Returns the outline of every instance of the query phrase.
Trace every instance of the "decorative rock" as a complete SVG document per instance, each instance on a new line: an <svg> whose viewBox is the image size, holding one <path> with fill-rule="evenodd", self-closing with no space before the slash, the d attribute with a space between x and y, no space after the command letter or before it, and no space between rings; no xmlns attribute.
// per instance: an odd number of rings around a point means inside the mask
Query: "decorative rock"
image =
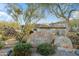
<svg viewBox="0 0 79 59"><path fill-rule="evenodd" d="M79 56L79 49L76 49L75 54Z"/></svg>
<svg viewBox="0 0 79 59"><path fill-rule="evenodd" d="M70 39L64 36L57 36L54 42L54 44L58 47L66 48L71 50L73 48L72 43Z"/></svg>
<svg viewBox="0 0 79 59"><path fill-rule="evenodd" d="M77 55L73 52L72 52L65 48L60 48L62 47L59 48L58 46L58 50L57 48L56 52L54 56L75 56Z"/></svg>
<svg viewBox="0 0 79 59"><path fill-rule="evenodd" d="M12 56L13 54L12 53L12 49L8 51L7 56Z"/></svg>
<svg viewBox="0 0 79 59"><path fill-rule="evenodd" d="M41 32L36 32L30 35L30 37L27 41L27 42L33 44L31 45L38 46L39 44L46 43L51 43L55 38L54 34L46 31L39 31Z"/></svg>
<svg viewBox="0 0 79 59"><path fill-rule="evenodd" d="M67 34L67 30L65 29L58 29L56 34L59 36L65 36Z"/></svg>

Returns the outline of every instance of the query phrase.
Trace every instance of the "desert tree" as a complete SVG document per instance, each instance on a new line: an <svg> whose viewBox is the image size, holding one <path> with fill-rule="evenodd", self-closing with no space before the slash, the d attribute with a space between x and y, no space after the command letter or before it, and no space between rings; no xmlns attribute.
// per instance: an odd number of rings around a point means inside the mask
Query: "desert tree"
<svg viewBox="0 0 79 59"><path fill-rule="evenodd" d="M50 12L51 14L56 16L57 18L61 18L65 20L68 28L67 27L68 31L71 29L71 25L69 21L71 17L73 12L79 10L73 7L73 6L77 4L68 4L60 3L62 4L56 3L58 4L51 5L49 6ZM79 6L78 3L77 6Z"/></svg>
<svg viewBox="0 0 79 59"><path fill-rule="evenodd" d="M43 8L40 10L47 10L48 13L56 17L62 19L60 20L65 20L65 21L67 25L67 29L70 30L71 29L71 25L69 21L71 17L73 12L76 11L78 11L79 9L78 8L74 8L74 7L78 7L79 5L79 4L75 4L63 3L52 3L48 4L50 3L46 4L47 3L43 4L42 3L38 5L41 5L39 6Z"/></svg>
<svg viewBox="0 0 79 59"><path fill-rule="evenodd" d="M7 4L7 11L9 14L9 16L10 14L15 21L23 20L25 24L26 25L30 23L35 23L40 20L40 19L45 17L44 14L43 9L42 11L38 4L37 5L35 4L24 4L28 6L28 7L24 9L26 10L21 9L18 5L19 4ZM21 19L20 20L20 18L21 18Z"/></svg>
<svg viewBox="0 0 79 59"><path fill-rule="evenodd" d="M38 5L37 7L36 4L24 4L28 6L29 7L24 9L26 10L22 10L18 5L19 4L7 4L8 6L7 10L8 12L16 22L17 21L19 20L19 16L20 18L22 14L22 19L23 17L22 21L23 19L25 23L29 23L33 21L33 20L37 20L36 21L39 19L40 19L44 17L43 11L42 13L41 10Z"/></svg>

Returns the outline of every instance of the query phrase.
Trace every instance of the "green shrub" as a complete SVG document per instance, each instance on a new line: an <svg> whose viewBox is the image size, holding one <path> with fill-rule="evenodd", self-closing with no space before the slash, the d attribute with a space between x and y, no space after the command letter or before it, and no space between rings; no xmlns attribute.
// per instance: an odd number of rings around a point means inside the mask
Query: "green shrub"
<svg viewBox="0 0 79 59"><path fill-rule="evenodd" d="M4 35L3 34L1 39L4 41L9 39L9 37Z"/></svg>
<svg viewBox="0 0 79 59"><path fill-rule="evenodd" d="M4 47L4 44L1 40L0 43L0 49Z"/></svg>
<svg viewBox="0 0 79 59"><path fill-rule="evenodd" d="M76 33L72 32L71 32L66 35L70 38L73 45L79 45L79 35L78 37L79 34L75 32Z"/></svg>
<svg viewBox="0 0 79 59"><path fill-rule="evenodd" d="M24 35L23 33L17 33L16 35L16 39L17 41L21 41Z"/></svg>
<svg viewBox="0 0 79 59"><path fill-rule="evenodd" d="M45 43L42 44L37 47L37 52L41 54L41 55L45 55L45 56L54 54L55 52L55 46L54 48L51 44Z"/></svg>
<svg viewBox="0 0 79 59"><path fill-rule="evenodd" d="M27 41L27 35L24 35L21 41L21 42L26 43Z"/></svg>
<svg viewBox="0 0 79 59"><path fill-rule="evenodd" d="M2 34L2 32L4 31L0 30L0 34Z"/></svg>
<svg viewBox="0 0 79 59"><path fill-rule="evenodd" d="M17 33L16 38L17 41L21 42L25 42L26 44L27 39L27 35L25 35L25 34L21 32L22 33Z"/></svg>
<svg viewBox="0 0 79 59"><path fill-rule="evenodd" d="M18 43L14 46L13 50L13 54L16 56L26 56L27 54L27 56L31 55L31 48L32 48L31 44L22 43Z"/></svg>
<svg viewBox="0 0 79 59"><path fill-rule="evenodd" d="M16 40L20 42L21 42L24 35L22 34L24 33L17 33L16 36Z"/></svg>
<svg viewBox="0 0 79 59"><path fill-rule="evenodd" d="M75 33L79 36L79 32Z"/></svg>

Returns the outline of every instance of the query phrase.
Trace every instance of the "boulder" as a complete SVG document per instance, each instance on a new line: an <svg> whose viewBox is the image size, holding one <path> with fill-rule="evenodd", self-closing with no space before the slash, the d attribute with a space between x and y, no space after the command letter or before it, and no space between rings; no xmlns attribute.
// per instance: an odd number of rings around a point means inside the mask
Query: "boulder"
<svg viewBox="0 0 79 59"><path fill-rule="evenodd" d="M30 35L30 37L27 41L27 42L33 44L31 45L38 46L39 44L46 43L50 43L55 39L55 35L52 33L45 31L41 31L39 32L34 32L34 33Z"/></svg>
<svg viewBox="0 0 79 59"><path fill-rule="evenodd" d="M73 47L71 40L67 37L65 36L57 36L54 42L54 46L55 45L58 47L67 48L68 49L72 49Z"/></svg>

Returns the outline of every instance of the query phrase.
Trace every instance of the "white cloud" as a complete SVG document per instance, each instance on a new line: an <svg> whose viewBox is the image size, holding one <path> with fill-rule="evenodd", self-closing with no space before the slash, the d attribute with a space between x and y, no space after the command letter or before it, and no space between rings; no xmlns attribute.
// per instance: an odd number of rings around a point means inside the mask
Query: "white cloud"
<svg viewBox="0 0 79 59"><path fill-rule="evenodd" d="M76 12L73 12L72 16L74 17L72 18L79 19L79 11L74 11Z"/></svg>
<svg viewBox="0 0 79 59"><path fill-rule="evenodd" d="M13 21L12 17L6 13L4 12L0 12L0 21L10 21L8 22Z"/></svg>

